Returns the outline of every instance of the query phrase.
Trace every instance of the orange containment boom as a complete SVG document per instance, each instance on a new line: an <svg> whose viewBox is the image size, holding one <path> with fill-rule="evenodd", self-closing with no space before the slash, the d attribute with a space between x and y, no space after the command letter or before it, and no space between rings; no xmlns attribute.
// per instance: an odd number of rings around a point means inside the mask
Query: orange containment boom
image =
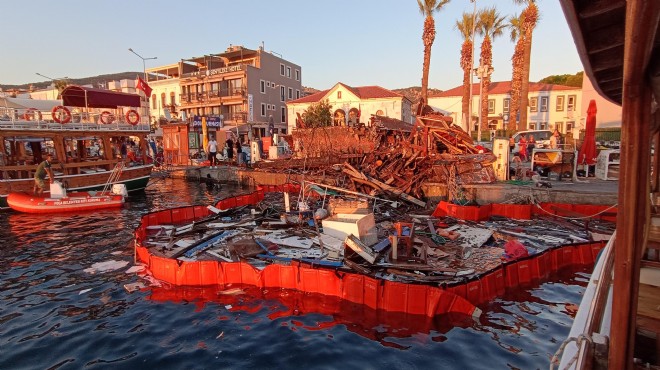
<svg viewBox="0 0 660 370"><path fill-rule="evenodd" d="M204 206L190 206L153 212L143 216L140 224L135 232L137 260L145 263L155 278L177 286L204 286L234 284L245 284L263 288L284 288L336 297L353 303L365 305L373 309L427 316L432 317L439 314L454 313L478 316L481 311L475 306L487 302L504 293L507 288L514 288L547 278L550 274L564 267L580 265L593 265L599 252L605 246L604 242L576 244L552 248L538 254L514 261L505 262L494 269L463 282L438 286L403 283L378 279L363 275L296 262L289 265L272 264L260 270L247 263L241 262L199 261L185 261L153 255L143 243L146 238L147 227L162 224L183 224L209 216L211 212ZM224 199L217 202L215 207L223 210L260 203L266 192L299 192L299 187L294 185L261 186L253 193ZM479 211L472 214L482 217Z"/></svg>

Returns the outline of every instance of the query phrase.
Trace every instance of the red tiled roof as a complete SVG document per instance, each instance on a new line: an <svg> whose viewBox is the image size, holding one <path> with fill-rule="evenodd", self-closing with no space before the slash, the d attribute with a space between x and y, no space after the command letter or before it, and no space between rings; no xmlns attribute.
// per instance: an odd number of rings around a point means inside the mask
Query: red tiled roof
<svg viewBox="0 0 660 370"><path fill-rule="evenodd" d="M529 82L529 92L550 91L577 90L582 89L579 87L540 83ZM501 81L499 82L491 82L488 90L488 94L508 94L511 90L511 81ZM454 88L430 96L430 98L443 97L448 97L463 96L463 84ZM473 95L479 95L480 83L473 83L472 92Z"/></svg>
<svg viewBox="0 0 660 370"><path fill-rule="evenodd" d="M340 82L338 82L348 90L361 99L372 99L385 98L398 97L409 100L403 95L379 86L370 86L352 87ZM332 89L327 89L302 98L291 101L288 103L310 103L319 101Z"/></svg>

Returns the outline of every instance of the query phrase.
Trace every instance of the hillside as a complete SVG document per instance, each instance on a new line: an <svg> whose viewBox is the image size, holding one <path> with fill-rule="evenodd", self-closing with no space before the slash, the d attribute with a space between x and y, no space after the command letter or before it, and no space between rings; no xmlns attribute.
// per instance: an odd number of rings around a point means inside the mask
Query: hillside
<svg viewBox="0 0 660 370"><path fill-rule="evenodd" d="M138 76L142 76L142 72L121 72L123 73L106 74L92 77L76 78L71 78L67 80L69 84L84 85L90 85L97 87L100 83L102 84L111 81L126 79L134 79ZM41 89L49 87L52 83L50 80L42 81L29 83L21 85L14 85L0 84L0 88L4 91L16 89L21 90L29 90L31 85L35 89Z"/></svg>
<svg viewBox="0 0 660 370"><path fill-rule="evenodd" d="M120 73L108 74L91 77L77 78L71 78L67 80L69 84L84 85L91 85L96 87L109 81L113 81L125 79L133 79L143 74L140 72L122 72ZM3 91L16 90L29 90L31 85L35 89L41 89L49 87L53 82L49 80L45 81L41 80L41 81L18 85L0 84L0 88ZM412 87L395 89L393 91L403 95L414 103L418 103L421 92L421 87L417 86ZM312 87L303 86L303 95L308 95L321 91ZM442 90L429 88L429 95L442 92Z"/></svg>
<svg viewBox="0 0 660 370"><path fill-rule="evenodd" d="M415 86L413 87L403 88L391 90L404 96L407 98L414 104L418 103L421 95L421 86ZM427 94L431 95L443 92L442 90L429 88Z"/></svg>

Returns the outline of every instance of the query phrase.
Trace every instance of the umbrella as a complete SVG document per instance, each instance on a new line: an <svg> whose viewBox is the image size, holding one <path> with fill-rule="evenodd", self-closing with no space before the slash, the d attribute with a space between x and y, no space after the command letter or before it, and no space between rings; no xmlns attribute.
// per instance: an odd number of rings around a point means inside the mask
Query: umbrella
<svg viewBox="0 0 660 370"><path fill-rule="evenodd" d="M596 156L597 156L595 140L596 118L597 109L595 100L591 100L587 112L585 136L584 141L578 153L578 164L583 164L592 165L596 163Z"/></svg>

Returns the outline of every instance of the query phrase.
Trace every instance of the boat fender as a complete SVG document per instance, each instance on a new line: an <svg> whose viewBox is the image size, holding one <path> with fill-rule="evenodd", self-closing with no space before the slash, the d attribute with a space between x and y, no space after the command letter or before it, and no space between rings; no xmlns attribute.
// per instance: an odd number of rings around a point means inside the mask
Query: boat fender
<svg viewBox="0 0 660 370"><path fill-rule="evenodd" d="M127 189L125 184L114 184L112 187L112 193L114 194L121 195L125 197L129 196L128 195Z"/></svg>
<svg viewBox="0 0 660 370"><path fill-rule="evenodd" d="M111 112L107 111L103 111L100 116L99 118L102 123L105 124L109 124L113 123L115 119L113 114Z"/></svg>
<svg viewBox="0 0 660 370"><path fill-rule="evenodd" d="M53 120L58 123L65 124L71 121L72 116L70 111L67 107L63 106L59 105L61 106L56 106L51 110L52 118Z"/></svg>
<svg viewBox="0 0 660 370"><path fill-rule="evenodd" d="M140 117L139 113L135 110L132 109L127 111L125 117L127 122L132 125L136 125L140 122Z"/></svg>

